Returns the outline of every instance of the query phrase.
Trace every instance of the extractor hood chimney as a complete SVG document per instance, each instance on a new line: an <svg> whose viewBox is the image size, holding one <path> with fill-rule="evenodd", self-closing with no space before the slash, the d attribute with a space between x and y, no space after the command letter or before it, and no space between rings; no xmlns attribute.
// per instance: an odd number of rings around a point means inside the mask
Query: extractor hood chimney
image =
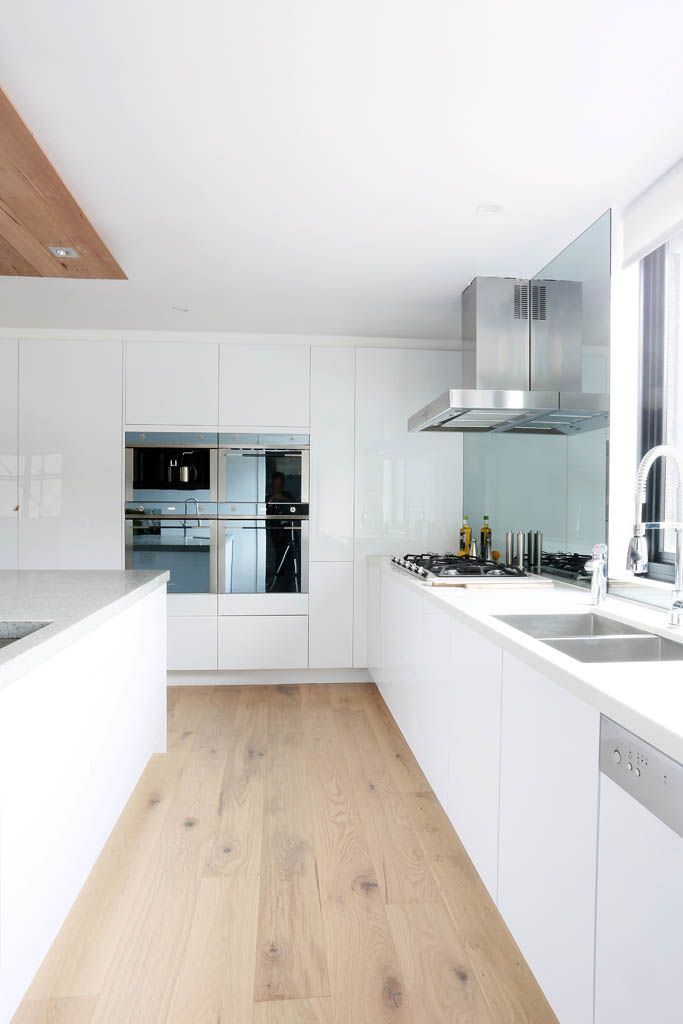
<svg viewBox="0 0 683 1024"><path fill-rule="evenodd" d="M408 419L409 431L504 432L543 434L572 434L605 426L608 421L608 395L582 392L582 286L580 282L486 277L476 277L462 293L463 387L449 389Z"/></svg>

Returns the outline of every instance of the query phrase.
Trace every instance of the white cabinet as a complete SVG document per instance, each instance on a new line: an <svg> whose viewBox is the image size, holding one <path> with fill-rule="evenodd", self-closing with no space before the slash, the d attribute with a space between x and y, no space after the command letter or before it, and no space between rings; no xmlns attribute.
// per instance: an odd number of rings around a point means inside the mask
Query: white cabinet
<svg viewBox="0 0 683 1024"><path fill-rule="evenodd" d="M479 874L493 898L497 898L499 785L500 771L500 721L502 654L500 648L460 623L453 622L454 691L449 714L450 748L449 790L445 806L448 814Z"/></svg>
<svg viewBox="0 0 683 1024"><path fill-rule="evenodd" d="M219 421L222 429L265 428L308 429L310 417L309 402L310 378L310 347L303 345L234 345L225 343L220 346L219 399Z"/></svg>
<svg viewBox="0 0 683 1024"><path fill-rule="evenodd" d="M218 669L218 620L215 611L213 615L205 616L168 616L168 671L191 671L214 670Z"/></svg>
<svg viewBox="0 0 683 1024"><path fill-rule="evenodd" d="M593 1006L595 899L597 853L599 712L513 657L505 653L503 661L503 692L501 762L499 907L513 935L562 1024L584 1024L592 1020Z"/></svg>
<svg viewBox="0 0 683 1024"><path fill-rule="evenodd" d="M128 342L126 347L125 400L125 423L132 425L187 426L216 428L218 420L218 344L203 342Z"/></svg>
<svg viewBox="0 0 683 1024"><path fill-rule="evenodd" d="M122 464L123 442L122 407L122 344L117 342L68 342L50 341L21 341L19 353L20 465L20 502L19 559L21 569L120 569L122 565Z"/></svg>
<svg viewBox="0 0 683 1024"><path fill-rule="evenodd" d="M310 564L309 577L309 667L314 668L348 668L352 666L353 592L353 562L316 562Z"/></svg>
<svg viewBox="0 0 683 1024"><path fill-rule="evenodd" d="M311 415L310 422L311 444L310 482L311 518L310 555L312 562L352 561L353 557L355 418L354 380L355 354L354 349L320 347L311 350Z"/></svg>
<svg viewBox="0 0 683 1024"><path fill-rule="evenodd" d="M450 762L455 716L455 676L453 652L454 624L452 617L424 598L421 636L422 647L415 673L418 688L414 730L417 746L416 755L423 771L444 809L448 808L451 793Z"/></svg>
<svg viewBox="0 0 683 1024"><path fill-rule="evenodd" d="M356 351L356 470L355 525L354 666L367 667L366 632L366 556L430 550L450 550L454 545L462 514L462 434L408 433L407 417L460 379L461 352L362 347Z"/></svg>
<svg viewBox="0 0 683 1024"><path fill-rule="evenodd" d="M304 616L223 616L218 619L218 668L222 670L294 669L308 667L308 618Z"/></svg>
<svg viewBox="0 0 683 1024"><path fill-rule="evenodd" d="M16 508L18 501L18 347L16 341L0 341L0 569L16 569L18 562L18 521Z"/></svg>
<svg viewBox="0 0 683 1024"><path fill-rule="evenodd" d="M644 1024L681 1024L681 947L683 935L683 839L603 774L600 783L600 806L595 1024Z"/></svg>

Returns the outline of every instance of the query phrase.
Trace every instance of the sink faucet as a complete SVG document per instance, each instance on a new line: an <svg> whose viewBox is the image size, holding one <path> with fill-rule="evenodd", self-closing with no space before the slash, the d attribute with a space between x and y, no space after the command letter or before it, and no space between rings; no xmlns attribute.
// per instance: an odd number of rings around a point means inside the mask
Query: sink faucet
<svg viewBox="0 0 683 1024"><path fill-rule="evenodd" d="M607 557L608 549L606 544L599 543L593 546L591 559L585 563L585 570L591 573L591 603L596 606L602 604L606 598L607 590Z"/></svg>
<svg viewBox="0 0 683 1024"><path fill-rule="evenodd" d="M673 466L676 492L676 514L680 516L681 494L683 483L683 456L671 445L658 445L649 450L641 459L636 476L635 501L635 521L633 535L629 547L626 566L637 575L645 575L648 570L648 547L645 532L646 528L661 529L673 528L675 532L675 576L673 601L668 616L668 624L672 626L680 626L683 610L683 523L679 521L670 523L665 521L643 524L642 508L647 496L647 480L651 467L658 458L665 458L670 460Z"/></svg>

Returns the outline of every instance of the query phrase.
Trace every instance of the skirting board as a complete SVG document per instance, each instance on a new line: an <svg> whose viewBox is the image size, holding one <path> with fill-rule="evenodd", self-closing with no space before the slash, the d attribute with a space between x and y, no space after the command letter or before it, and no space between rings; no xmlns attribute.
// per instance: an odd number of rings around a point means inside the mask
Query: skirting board
<svg viewBox="0 0 683 1024"><path fill-rule="evenodd" d="M369 671L363 669L307 669L277 670L221 671L171 671L167 673L167 683L168 687L177 686L205 685L214 686L241 685L290 685L300 683L359 683L372 681Z"/></svg>

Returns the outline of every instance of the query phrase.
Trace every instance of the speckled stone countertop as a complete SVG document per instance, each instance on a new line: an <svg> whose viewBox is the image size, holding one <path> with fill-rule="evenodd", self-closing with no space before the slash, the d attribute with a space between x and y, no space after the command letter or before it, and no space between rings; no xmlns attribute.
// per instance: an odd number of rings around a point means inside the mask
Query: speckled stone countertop
<svg viewBox="0 0 683 1024"><path fill-rule="evenodd" d="M40 622L49 624L0 648L0 690L42 661L50 657L102 623L139 600L158 587L165 587L169 572L113 571L43 571L26 570L22 571L0 571L0 627L6 622L26 624Z"/></svg>

